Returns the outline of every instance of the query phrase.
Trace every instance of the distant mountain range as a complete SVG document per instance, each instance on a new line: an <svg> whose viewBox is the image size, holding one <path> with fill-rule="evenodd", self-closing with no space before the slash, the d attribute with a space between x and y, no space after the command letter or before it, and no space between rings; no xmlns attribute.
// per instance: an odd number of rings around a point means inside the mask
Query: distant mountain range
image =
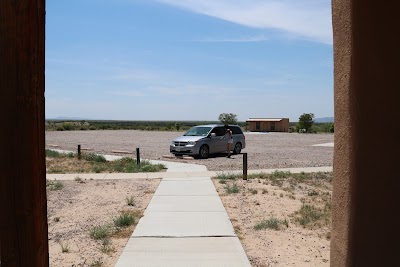
<svg viewBox="0 0 400 267"><path fill-rule="evenodd" d="M314 119L314 122L319 123L333 123L334 121L334 117L325 117L321 118L318 118Z"/></svg>

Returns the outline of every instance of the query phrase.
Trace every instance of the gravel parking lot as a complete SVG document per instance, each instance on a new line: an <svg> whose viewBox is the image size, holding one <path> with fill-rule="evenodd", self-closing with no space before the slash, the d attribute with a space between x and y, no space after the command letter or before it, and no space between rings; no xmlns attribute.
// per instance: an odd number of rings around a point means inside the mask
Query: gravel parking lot
<svg viewBox="0 0 400 267"><path fill-rule="evenodd" d="M207 159L200 159L190 160L174 158L166 158L162 156L167 155L172 156L169 152L169 144L174 138L179 136L184 133L176 132L168 132L125 130L102 130L98 131L50 131L46 132L46 148L51 148L51 145L58 145L57 149L71 150L76 151L78 143L83 148L90 148L92 152L106 154L118 154L111 151L131 151L130 156L136 157L136 147L140 148L141 158L148 159L172 161L196 163L207 166L208 170L217 171L241 170L243 165L242 155L234 155L231 159L227 158L223 154L219 155L213 155ZM333 142L334 138L334 134L309 134L287 133L245 133L246 139L246 148L241 151L248 153L248 169L255 169L301 167L333 166L333 147L312 146L318 144Z"/></svg>

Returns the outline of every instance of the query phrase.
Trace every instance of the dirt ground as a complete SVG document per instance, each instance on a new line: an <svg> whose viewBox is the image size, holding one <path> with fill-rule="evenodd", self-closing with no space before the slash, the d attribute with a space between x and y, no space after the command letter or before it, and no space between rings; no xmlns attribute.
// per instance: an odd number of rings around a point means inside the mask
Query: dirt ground
<svg viewBox="0 0 400 267"><path fill-rule="evenodd" d="M160 181L155 179L125 180L93 180L87 179L80 181L61 181L63 187L56 190L47 189L48 207L48 219L50 266L58 267L85 266L114 266L134 229L135 224L117 231L114 227L114 220L119 216L121 211L136 213L135 223L137 223L148 204ZM108 238L96 240L89 235L98 226L105 227L110 230ZM134 200L134 206L129 206L126 199L132 196Z"/></svg>
<svg viewBox="0 0 400 267"><path fill-rule="evenodd" d="M254 267L279 266L330 266L330 215L331 183L325 179L314 178L308 181L291 183L291 185L286 182L281 185L276 185L264 179L238 180L228 180L222 185L218 179L213 179L215 185L236 232L239 237L251 263ZM303 218L298 212L304 203L319 208L330 207L326 214L313 223L298 222ZM279 220L279 229L266 229L256 230L255 226L264 220L268 220L272 218ZM227 193L226 187L232 187L235 183L239 189L239 193Z"/></svg>
<svg viewBox="0 0 400 267"><path fill-rule="evenodd" d="M327 214L310 223L301 223L302 216L299 212L303 206L307 204L322 210L326 206L330 207L332 173L328 174L311 174L311 178L301 180L297 179L285 178L274 180L262 178L250 179L246 181L241 179L229 180L213 179L214 184L228 213L236 233L239 237L249 259L253 267L278 266L329 266L330 240L330 208ZM147 179L135 180L80 180L74 181L62 181L62 187L58 190L48 190L48 211L50 266L114 266L135 226L131 226L118 231L112 230L110 234L109 238L96 240L90 236L91 231L97 226L108 226L112 229L114 219L123 211L133 211L136 215L136 224L147 206L160 181ZM278 221L278 229L254 229L261 222L274 218ZM134 206L129 206L126 199L134 196ZM238 193L228 192L227 188L233 189L235 185Z"/></svg>

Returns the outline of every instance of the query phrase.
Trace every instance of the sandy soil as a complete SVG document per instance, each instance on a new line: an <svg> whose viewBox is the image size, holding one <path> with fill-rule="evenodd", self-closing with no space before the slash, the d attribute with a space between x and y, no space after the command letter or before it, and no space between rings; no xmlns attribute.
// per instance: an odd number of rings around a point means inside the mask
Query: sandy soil
<svg viewBox="0 0 400 267"><path fill-rule="evenodd" d="M107 244L100 240L96 240L90 237L90 232L95 226L113 225L113 220L123 211L132 211L137 214L136 223L148 204L160 181L161 180L92 180L88 179L81 182L73 181L62 181L64 187L59 190L47 190L48 206L48 219L50 266L60 267L65 266L114 266L134 229L134 225L112 234ZM134 195L135 206L127 206L126 198ZM68 249L68 252L62 252L62 246Z"/></svg>
<svg viewBox="0 0 400 267"><path fill-rule="evenodd" d="M82 148L90 148L90 151L107 154L113 154L112 151L129 151L135 153L130 155L136 157L136 147L140 148L141 158L173 161L188 162L207 166L208 170L218 171L219 170L238 170L242 169L243 162L241 154L234 156L230 159L226 159L223 155L214 155L208 159L189 160L163 158L163 155L173 155L169 153L169 145L172 140L182 134L178 132L167 132L124 130L114 131L110 130L98 131L50 131L46 132L46 145L58 145L57 148L62 149L76 151L78 144L81 144ZM242 152L248 153L248 169L255 169L279 168L296 167L307 167L332 166L333 158L333 147L316 147L312 145L324 143L333 142L334 134L309 134L287 133L267 133L261 134L245 133L246 139L246 147Z"/></svg>
<svg viewBox="0 0 400 267"><path fill-rule="evenodd" d="M316 174L316 178L295 182L284 177L282 184L277 184L266 179L232 180L226 180L222 183L217 179L213 179L214 184L228 213L236 233L239 237L253 267L278 266L329 266L330 239L330 219L326 220L321 219L314 223L303 226L295 219L301 217L297 213L304 203L322 208L330 201L332 189L330 179L320 178ZM96 226L113 225L113 220L123 211L131 210L138 214L136 223L147 206L160 180L89 180L75 181L62 181L64 188L54 191L48 190L48 209L50 266L114 266L125 245L134 229L134 225L111 235L110 243L105 246L101 240L95 240L90 237L90 231ZM281 222L278 230L268 229L256 230L254 225L273 217ZM226 188L236 184L240 192L228 194ZM126 198L133 195L135 199L135 207L127 205ZM67 246L69 252L62 252L62 246ZM287 225L283 223L286 219Z"/></svg>
<svg viewBox="0 0 400 267"><path fill-rule="evenodd" d="M285 183L281 186L274 185L263 179L254 179L246 181L241 180L229 181L225 184L221 184L219 180L213 179L214 183L231 220L236 233L239 237L252 266L262 267L271 266L329 266L330 252L330 218L326 221L321 219L314 223L304 226L295 220L301 215L296 214L304 203L323 208L326 203L330 203L331 193L331 183L326 181L320 181L316 179L303 183L298 183L293 186ZM267 220L273 217L281 221L287 220L288 226L282 223L279 230L268 229L256 230L255 225L263 220ZM228 194L225 188L235 184L241 189L238 194Z"/></svg>

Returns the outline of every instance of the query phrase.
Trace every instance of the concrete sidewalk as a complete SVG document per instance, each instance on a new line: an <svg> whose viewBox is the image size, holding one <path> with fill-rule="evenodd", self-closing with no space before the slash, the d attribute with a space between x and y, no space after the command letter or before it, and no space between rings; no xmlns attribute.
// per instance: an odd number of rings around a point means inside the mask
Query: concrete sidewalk
<svg viewBox="0 0 400 267"><path fill-rule="evenodd" d="M119 267L134 266L157 266L161 267L200 266L227 266L247 267L251 266L240 242L234 231L232 224L209 176L183 177L170 176L163 179L128 242L115 266Z"/></svg>
<svg viewBox="0 0 400 267"><path fill-rule="evenodd" d="M123 251L115 266L119 267L136 266L170 267L205 266L250 267L251 265L239 240L235 233L227 213L210 178L220 172L175 172L172 168L171 172L162 173L163 179ZM306 172L331 171L332 167L312 168L279 169L281 171L289 171L293 173ZM273 170L258 170L253 173L263 172L270 173L278 169Z"/></svg>

